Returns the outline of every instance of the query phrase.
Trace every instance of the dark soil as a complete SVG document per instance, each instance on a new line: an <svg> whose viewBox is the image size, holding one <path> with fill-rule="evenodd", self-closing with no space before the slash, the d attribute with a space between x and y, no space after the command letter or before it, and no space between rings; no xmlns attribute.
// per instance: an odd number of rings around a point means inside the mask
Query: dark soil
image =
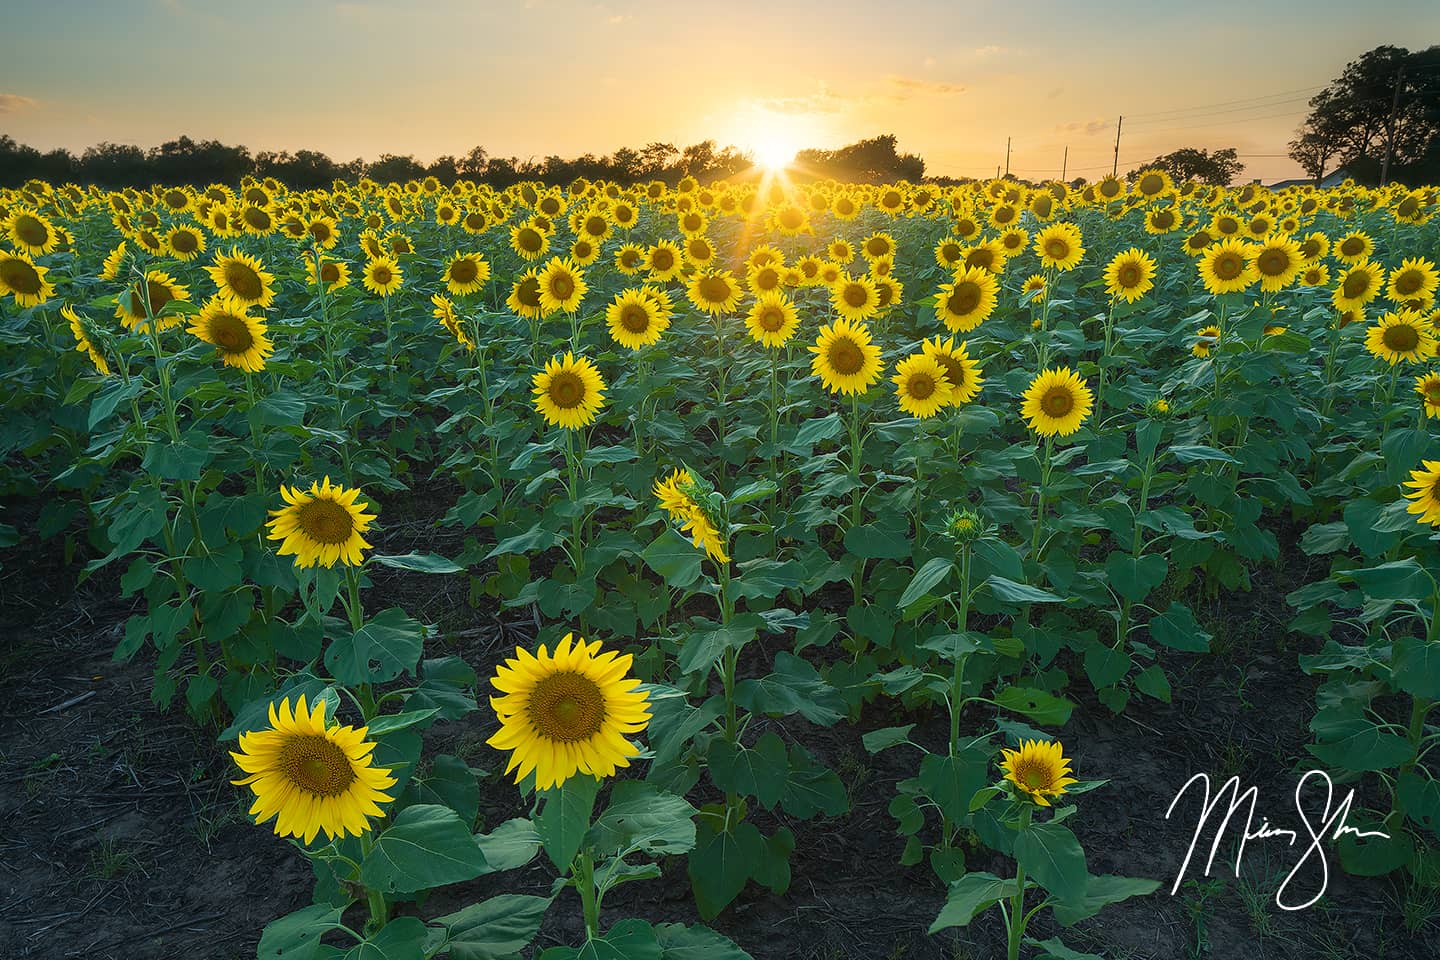
<svg viewBox="0 0 1440 960"><path fill-rule="evenodd" d="M56 544L26 537L33 520L19 504L6 514L21 530L23 545L4 556L0 579L5 644L0 654L0 940L0 958L227 960L252 957L264 923L309 903L313 878L302 854L245 818L241 791L228 783L234 769L212 730L199 728L178 707L162 714L151 705L149 663L114 664L109 657L131 605L121 599L111 567L75 590L75 565L63 564ZM1113 907L1068 931L1044 919L1034 933L1042 939L1061 933L1070 947L1115 958L1426 958L1435 956L1433 910L1393 878L1351 879L1332 866L1328 895L1315 908L1292 914L1274 906L1275 888L1299 855L1278 840L1252 842L1237 880L1231 860L1169 894L1194 827L1195 805L1168 822L1164 813L1180 784L1201 771L1220 781L1234 773L1260 789L1262 813L1289 827L1297 769L1306 770L1306 725L1314 710L1314 683L1298 671L1296 639L1284 631L1290 563L1305 563L1286 550L1287 565L1257 572L1254 591L1195 606L1217 639L1212 655L1171 655L1165 662L1175 692L1172 704L1139 699L1118 717L1096 701L1082 679L1068 692L1082 703L1062 735L1080 778L1109 777L1110 784L1081 798L1075 825L1093 874L1115 873L1161 880L1160 892ZM837 771L852 795L852 811L833 820L785 821L797 838L790 892L778 898L752 886L712 924L761 960L987 959L1003 955L1002 927L993 913L966 929L927 936L945 896L927 866L899 867L903 843L886 808L898 781L915 774L916 757L901 748L870 757L859 742L866 730L919 719L918 736L942 743L942 718L908 716L878 703L857 724L818 729L795 719L777 725ZM482 676L534 628L521 615L467 606L462 578L434 578L386 570L366 599L376 610L396 604L447 630L446 651L462 654ZM622 886L607 899L603 923L634 915L653 922L698 922L680 861L659 880ZM542 857L526 869L444 889L421 912L432 917L499 892L547 893L554 873ZM427 754L441 748L498 772L500 758L483 744L495 721L485 710L428 733ZM458 553L459 535L429 528L443 508L415 501L387 513L387 541L411 537L419 548ZM578 899L567 890L550 910L538 945L577 943L582 931ZM514 787L492 775L482 781L481 817L490 826L526 812ZM971 854L969 868L1009 875L1014 866L981 850ZM759 826L768 832L777 824L762 812Z"/></svg>

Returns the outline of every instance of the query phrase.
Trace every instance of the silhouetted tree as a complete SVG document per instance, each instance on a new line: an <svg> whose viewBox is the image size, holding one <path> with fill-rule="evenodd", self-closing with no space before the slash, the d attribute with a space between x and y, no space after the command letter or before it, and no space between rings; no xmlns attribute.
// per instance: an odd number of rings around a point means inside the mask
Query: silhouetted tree
<svg viewBox="0 0 1440 960"><path fill-rule="evenodd" d="M900 154L897 150L898 138L891 133L850 144L835 150L803 150L796 154L796 163L818 176L844 180L879 182L901 179L917 182L924 178L924 160L915 154Z"/></svg>
<svg viewBox="0 0 1440 960"><path fill-rule="evenodd" d="M385 153L375 162L366 166L365 175L378 182L400 182L422 178L426 175L426 169L410 155L399 156Z"/></svg>
<svg viewBox="0 0 1440 960"><path fill-rule="evenodd" d="M1158 157L1144 167L1157 167L1166 171L1177 181L1192 180L1220 186L1230 185L1245 167L1239 160L1236 148L1227 148L1211 151L1201 148L1183 148ZM1127 174L1127 179L1132 179L1141 167Z"/></svg>

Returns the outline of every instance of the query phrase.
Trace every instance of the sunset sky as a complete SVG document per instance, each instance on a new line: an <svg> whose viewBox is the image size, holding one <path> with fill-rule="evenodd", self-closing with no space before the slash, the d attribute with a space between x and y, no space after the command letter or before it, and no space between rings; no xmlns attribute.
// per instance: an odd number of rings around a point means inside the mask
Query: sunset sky
<svg viewBox="0 0 1440 960"><path fill-rule="evenodd" d="M1250 179L1300 175L1284 152L1311 96L1361 53L1383 42L1416 48L1440 38L1440 3L1429 0L1267 2L1219 0L1204 2L993 3L956 0L817 4L746 0L704 6L631 0L416 0L410 3L255 0L243 4L177 0L10 0L0 80L0 132L45 150L111 141L151 146L180 134L267 149L317 148L340 160L398 152L427 161L480 144L493 154L522 157L567 156L665 140L680 146L707 138L756 150L836 146L889 131L926 159L930 174L992 176L1012 136L1011 170L1033 179L1059 176L1064 148L1069 147L1068 176L1096 177L1110 170L1117 114L1126 115L1119 157L1121 172L1180 146L1238 147Z"/></svg>

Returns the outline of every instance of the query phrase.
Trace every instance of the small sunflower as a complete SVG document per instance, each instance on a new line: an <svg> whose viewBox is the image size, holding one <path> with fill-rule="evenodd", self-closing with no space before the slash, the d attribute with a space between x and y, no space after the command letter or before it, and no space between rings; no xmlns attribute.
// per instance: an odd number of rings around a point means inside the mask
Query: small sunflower
<svg viewBox="0 0 1440 960"><path fill-rule="evenodd" d="M550 358L544 370L535 374L533 380L534 405L548 424L566 429L577 429L593 423L603 405L606 385L597 367L586 357L577 358L567 351L563 358Z"/></svg>
<svg viewBox="0 0 1440 960"><path fill-rule="evenodd" d="M1207 291L1216 296L1244 290L1256 281L1257 276L1250 247L1246 242L1232 237L1207 246L1201 255L1197 266L1201 280Z"/></svg>
<svg viewBox="0 0 1440 960"><path fill-rule="evenodd" d="M1363 306L1380 294L1384 277L1384 270L1379 266L1369 261L1354 264L1339 274L1332 298L1333 303L1337 310L1343 311Z"/></svg>
<svg viewBox="0 0 1440 960"><path fill-rule="evenodd" d="M965 332L973 330L992 314L998 302L998 285L994 274L977 267L970 267L957 272L952 283L942 285L935 299L935 315L951 331Z"/></svg>
<svg viewBox="0 0 1440 960"><path fill-rule="evenodd" d="M1440 372L1434 371L1415 378L1415 391L1421 398L1422 410L1427 418L1440 419Z"/></svg>
<svg viewBox="0 0 1440 960"><path fill-rule="evenodd" d="M523 319L535 320L540 318L541 314L540 290L536 268L530 268L516 278L512 285L512 290L506 302L510 310Z"/></svg>
<svg viewBox="0 0 1440 960"><path fill-rule="evenodd" d="M625 243L614 254L614 262L618 270L623 274L630 276L637 275L645 265L645 249L636 243Z"/></svg>
<svg viewBox="0 0 1440 960"><path fill-rule="evenodd" d="M270 512L268 539L282 541L277 552L279 556L295 555L295 567L308 568L318 565L330 568L337 562L350 566L363 564L362 550L372 547L362 536L376 516L364 512L371 505L359 499L361 490L332 485L327 475L322 483L313 483L309 491L280 485L280 493L288 506Z"/></svg>
<svg viewBox="0 0 1440 960"><path fill-rule="evenodd" d="M1332 245L1331 252L1346 265L1355 265L1367 261L1373 256L1375 249L1374 241L1364 231L1353 231L1338 240Z"/></svg>
<svg viewBox="0 0 1440 960"><path fill-rule="evenodd" d="M1440 285L1440 276L1432 262L1422 258L1407 258L1398 266L1391 270L1386 296L1396 303L1415 300L1425 300L1433 297Z"/></svg>
<svg viewBox="0 0 1440 960"><path fill-rule="evenodd" d="M273 276L264 270L260 261L241 252L235 247L228 254L220 253L206 270L216 285L220 294L245 307L256 306L264 308L270 306L274 299Z"/></svg>
<svg viewBox="0 0 1440 960"><path fill-rule="evenodd" d="M313 255L307 251L304 256L308 278L311 284L322 282L328 291L345 287L350 282L350 274L348 265L343 262L322 258L319 276L317 277Z"/></svg>
<svg viewBox="0 0 1440 960"><path fill-rule="evenodd" d="M515 657L498 666L491 683L502 695L489 701L502 726L486 743L502 751L512 751L505 773L514 772L517 785L533 771L537 790L548 790L579 774L605 778L628 765L641 750L625 737L643 731L650 720L646 693L637 690L641 681L627 676L633 658L614 651L601 653L601 641L588 642L569 632L550 655L542 644L535 655L517 647Z"/></svg>
<svg viewBox="0 0 1440 960"><path fill-rule="evenodd" d="M831 303L837 314L844 319L854 322L865 321L875 316L879 309L879 296L874 282L866 277L853 278L849 277L841 277L831 288Z"/></svg>
<svg viewBox="0 0 1440 960"><path fill-rule="evenodd" d="M1193 257L1197 257L1216 239L1208 230L1200 229L1189 235L1182 246L1186 254Z"/></svg>
<svg viewBox="0 0 1440 960"><path fill-rule="evenodd" d="M1330 281L1329 269L1324 263L1310 262L1299 272L1298 281L1301 286L1314 288L1328 286Z"/></svg>
<svg viewBox="0 0 1440 960"><path fill-rule="evenodd" d="M1404 493L1405 498L1415 501L1407 506L1407 512L1417 515L1417 523L1440 526L1440 461L1423 460L1422 469L1409 472L1411 479L1405 482L1404 486L1414 488Z"/></svg>
<svg viewBox="0 0 1440 960"><path fill-rule="evenodd" d="M1019 750L1002 749L1004 778L1033 803L1046 807L1050 806L1050 800L1063 795L1067 787L1077 782L1071 775L1070 761L1063 756L1063 746L1058 742L1032 741L1023 741Z"/></svg>
<svg viewBox="0 0 1440 960"><path fill-rule="evenodd" d="M641 289L628 289L618 294L606 310L606 320L612 340L629 350L638 350L657 342L670 324L670 320L651 296Z"/></svg>
<svg viewBox="0 0 1440 960"><path fill-rule="evenodd" d="M860 252L867 260L873 260L882 257L895 255L896 245L894 238L890 234L883 232L876 232L862 241Z"/></svg>
<svg viewBox="0 0 1440 960"><path fill-rule="evenodd" d="M459 296L478 292L483 289L491 274L490 265L480 253L461 253L457 252L447 263L442 278L451 294Z"/></svg>
<svg viewBox="0 0 1440 960"><path fill-rule="evenodd" d="M82 319L73 308L67 304L61 308L60 313L63 319L67 320L77 344L74 350L87 354L98 372L103 375L109 375L111 371L105 358L89 334Z"/></svg>
<svg viewBox="0 0 1440 960"><path fill-rule="evenodd" d="M322 249L329 250L333 249L339 241L338 224L334 218L322 215L309 218L304 224L304 230Z"/></svg>
<svg viewBox="0 0 1440 960"><path fill-rule="evenodd" d="M1033 294L1032 303L1043 303L1047 295L1047 282L1044 274L1036 273L1026 278L1021 288L1021 294Z"/></svg>
<svg viewBox="0 0 1440 960"><path fill-rule="evenodd" d="M11 252L0 250L0 296L11 295L19 308L38 306L48 301L55 293L55 287L44 278L48 268L36 265L28 254L21 252Z"/></svg>
<svg viewBox="0 0 1440 960"><path fill-rule="evenodd" d="M1067 366L1044 371L1035 378L1022 396L1021 414L1028 422L1028 427L1044 437L1068 436L1076 432L1092 411L1093 394L1083 380Z"/></svg>
<svg viewBox="0 0 1440 960"><path fill-rule="evenodd" d="M678 276L684 265L684 256L679 246L667 240L660 240L645 252L644 267L647 271L650 279L657 282L666 282Z"/></svg>
<svg viewBox="0 0 1440 960"><path fill-rule="evenodd" d="M1219 343L1222 333L1218 326L1208 325L1197 330L1195 343L1191 347L1192 354L1198 358L1207 358Z"/></svg>
<svg viewBox="0 0 1440 960"><path fill-rule="evenodd" d="M1436 355L1437 342L1435 332L1419 312L1402 310L1384 314L1368 329L1366 337L1366 347L1371 354L1394 365L1402 361L1421 364Z"/></svg>
<svg viewBox="0 0 1440 960"><path fill-rule="evenodd" d="M781 292L772 292L760 295L746 318L746 328L752 340L770 348L783 346L794 334L799 325L798 312L793 303Z"/></svg>
<svg viewBox="0 0 1440 960"><path fill-rule="evenodd" d="M935 358L945 370L946 378L952 388L949 404L957 406L970 402L977 396L984 382L983 371L976 360L969 357L967 351L968 343L962 340L957 346L953 337L943 340L939 336L922 342L923 353Z"/></svg>
<svg viewBox="0 0 1440 960"><path fill-rule="evenodd" d="M717 316L734 311L740 299L741 287L729 271L703 271L696 273L689 283L687 294L690 301L698 309L713 316Z"/></svg>
<svg viewBox="0 0 1440 960"><path fill-rule="evenodd" d="M142 281L138 279L117 297L116 316L126 328L139 333L148 332L146 305L147 298L151 314L158 317L165 306L173 301L188 300L189 290L168 274L161 271L150 270ZM163 331L181 325L182 318L172 315L159 318L159 330ZM0 278L3 278L4 270L3 262L0 262Z"/></svg>
<svg viewBox="0 0 1440 960"><path fill-rule="evenodd" d="M953 401L954 385L948 380L946 367L932 354L920 353L903 358L896 364L896 374L892 377L900 408L911 415L922 419L932 417Z"/></svg>
<svg viewBox="0 0 1440 960"><path fill-rule="evenodd" d="M275 818L274 831L279 836L294 836L309 844L322 830L330 840L369 832L369 818L385 815L380 805L392 802L394 798L383 792L397 783L389 769L373 766L375 742L365 739L369 728L327 725L325 701L317 699L311 709L302 694L292 708L288 698L268 708L269 729L239 734L239 751L230 754L246 776L231 783L250 787L256 798L249 812L257 824Z"/></svg>
<svg viewBox="0 0 1440 960"><path fill-rule="evenodd" d="M1309 263L1324 259L1330 251L1330 239L1322 232L1315 231L1308 234L1300 242L1301 254Z"/></svg>
<svg viewBox="0 0 1440 960"><path fill-rule="evenodd" d="M845 395L862 394L881 378L883 369L880 347L873 342L868 329L863 323L854 323L840 317L833 324L820 327L815 345L807 348L812 354L812 374L819 377L828 391Z"/></svg>
<svg viewBox="0 0 1440 960"><path fill-rule="evenodd" d="M1133 303L1141 298L1154 287L1153 279L1156 272L1155 259L1137 248L1133 247L1116 255L1107 266L1104 272L1107 292L1114 298Z"/></svg>
<svg viewBox="0 0 1440 960"><path fill-rule="evenodd" d="M187 331L202 341L216 346L224 364L238 368L248 373L258 373L264 369L266 360L273 351L273 346L267 335L267 326L260 319L249 316L244 307L221 296L211 298L196 315Z"/></svg>
<svg viewBox="0 0 1440 960"><path fill-rule="evenodd" d="M1036 235L1033 245L1035 252L1040 258L1042 266L1067 271L1078 265L1085 251L1082 245L1082 237L1079 227L1069 223L1056 223L1048 225Z"/></svg>
<svg viewBox="0 0 1440 960"><path fill-rule="evenodd" d="M386 256L369 260L363 270L362 283L365 288L375 294L387 297L400 289L403 283L403 270L393 257Z"/></svg>

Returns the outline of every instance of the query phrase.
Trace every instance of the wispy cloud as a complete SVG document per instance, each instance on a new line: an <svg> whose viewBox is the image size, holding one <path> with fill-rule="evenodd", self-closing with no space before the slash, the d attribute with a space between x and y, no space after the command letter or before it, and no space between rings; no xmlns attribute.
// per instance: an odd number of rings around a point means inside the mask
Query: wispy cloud
<svg viewBox="0 0 1440 960"><path fill-rule="evenodd" d="M989 57L1012 52L1011 48L994 44L978 47L973 49L974 56L981 57Z"/></svg>
<svg viewBox="0 0 1440 960"><path fill-rule="evenodd" d="M1056 131L1064 133L1082 133L1087 136L1092 136L1109 129L1111 125L1111 120L1099 118L1086 121L1073 121L1055 126Z"/></svg>
<svg viewBox="0 0 1440 960"><path fill-rule="evenodd" d="M37 106L37 101L32 98L18 94L0 93L0 114L9 113L16 113L31 109Z"/></svg>
<svg viewBox="0 0 1440 960"><path fill-rule="evenodd" d="M800 96L766 98L755 101L756 107L773 113L791 115L822 114L834 114L842 112L850 103L847 98L837 94L822 84L818 90L811 94Z"/></svg>
<svg viewBox="0 0 1440 960"><path fill-rule="evenodd" d="M888 79L890 89L888 98L896 101L909 99L914 96L921 95L948 96L964 93L966 88L961 85L946 82L934 81L918 78L891 75Z"/></svg>

